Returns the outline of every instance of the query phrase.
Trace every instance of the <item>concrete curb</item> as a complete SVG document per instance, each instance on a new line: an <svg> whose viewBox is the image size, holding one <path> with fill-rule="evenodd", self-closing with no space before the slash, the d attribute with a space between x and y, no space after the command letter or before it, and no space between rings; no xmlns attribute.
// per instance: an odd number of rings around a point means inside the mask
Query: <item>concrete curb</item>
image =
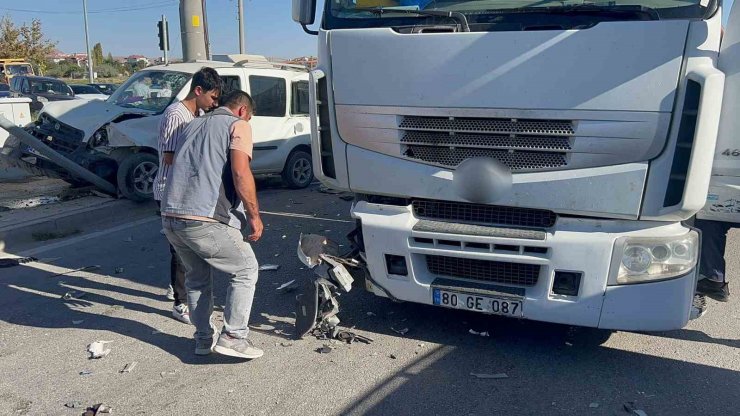
<svg viewBox="0 0 740 416"><path fill-rule="evenodd" d="M112 227L116 225L141 219L149 216L154 217L156 213L157 207L153 200L142 204L127 200L106 199L95 205L76 208L42 217L30 218L8 225L0 227L0 253L11 254L26 250L35 246L55 241L66 236L86 233Z"/></svg>

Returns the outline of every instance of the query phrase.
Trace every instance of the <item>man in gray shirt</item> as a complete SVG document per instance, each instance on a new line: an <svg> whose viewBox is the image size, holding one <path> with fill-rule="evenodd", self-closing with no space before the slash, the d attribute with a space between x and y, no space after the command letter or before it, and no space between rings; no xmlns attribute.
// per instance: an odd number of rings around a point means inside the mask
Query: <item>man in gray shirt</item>
<svg viewBox="0 0 740 416"><path fill-rule="evenodd" d="M248 323L258 277L258 263L248 240L254 242L261 238L263 227L259 212L255 183L250 167L253 146L250 120L254 108L253 101L247 93L237 90L221 98L222 106L211 113L191 121L185 128L177 145L174 162L168 177L162 205L163 224L166 236L186 266L186 283L191 320L195 327L195 355L206 355L213 351L226 355L250 359L261 357L264 352L252 344L248 337L249 332ZM214 329L211 320L213 309L213 269L224 272L229 278L224 314L224 326L214 347ZM240 231L248 225L252 232L246 239Z"/></svg>

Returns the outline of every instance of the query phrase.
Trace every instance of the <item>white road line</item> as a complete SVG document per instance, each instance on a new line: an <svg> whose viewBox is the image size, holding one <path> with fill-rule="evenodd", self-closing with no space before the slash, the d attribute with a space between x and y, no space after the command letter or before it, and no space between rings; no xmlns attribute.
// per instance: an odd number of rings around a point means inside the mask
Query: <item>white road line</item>
<svg viewBox="0 0 740 416"><path fill-rule="evenodd" d="M20 253L19 256L23 257L36 256L41 253L68 246L108 234L113 233L153 222L161 222L161 218L146 218L111 228L76 237L71 238L55 243L32 249Z"/></svg>

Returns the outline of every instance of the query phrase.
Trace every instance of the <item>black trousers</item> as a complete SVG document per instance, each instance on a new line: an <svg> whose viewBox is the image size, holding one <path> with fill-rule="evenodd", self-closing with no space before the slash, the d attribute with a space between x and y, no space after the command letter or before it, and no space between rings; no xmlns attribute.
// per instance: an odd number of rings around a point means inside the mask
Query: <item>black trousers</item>
<svg viewBox="0 0 740 416"><path fill-rule="evenodd" d="M728 231L733 227L733 223L717 221L712 221L696 219L693 225L702 231L701 252L701 256L699 264L700 279L705 278L715 281L726 282L725 263L725 250Z"/></svg>
<svg viewBox="0 0 740 416"><path fill-rule="evenodd" d="M185 285L185 271L184 266L171 243L168 240L168 245L170 253L170 283L174 292L174 305L187 304L187 291ZM161 209L161 201L156 201L159 209ZM156 214L160 215L160 211Z"/></svg>

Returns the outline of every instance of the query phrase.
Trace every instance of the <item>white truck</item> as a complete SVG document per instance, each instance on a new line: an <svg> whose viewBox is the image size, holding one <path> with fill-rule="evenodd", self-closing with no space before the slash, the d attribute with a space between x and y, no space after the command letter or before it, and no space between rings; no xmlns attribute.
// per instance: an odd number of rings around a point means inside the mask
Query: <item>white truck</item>
<svg viewBox="0 0 740 416"><path fill-rule="evenodd" d="M223 79L224 93L237 88L251 93L256 103L256 112L251 121L255 140L252 168L256 175L281 175L286 185L292 188L307 187L313 181L309 129L308 71L303 67L270 62L263 58L252 56L238 62L216 61L203 61L149 67L134 74L105 101L73 100L46 104L35 122L27 127L27 131L58 152L101 177L117 185L119 193L130 199L143 200L152 198L154 181L158 167L157 148L158 123L165 108L174 101L183 99L189 93L191 76L203 66L213 67ZM24 157L42 167L56 170L65 178L73 182L77 180L29 147L23 146L20 151Z"/></svg>
<svg viewBox="0 0 740 416"><path fill-rule="evenodd" d="M740 83L740 11L731 13L723 35L721 2L717 0L622 0L587 3L563 1L326 0L319 30L311 31L316 5L315 0L293 0L293 17L308 33L318 35L319 67L310 74L312 141L315 174L325 185L357 194L351 213L359 225L353 239L367 267L366 288L374 294L400 300L527 319L610 330L669 330L683 327L692 316L701 236L690 221L706 204L711 176L713 192L704 218L717 218L716 212L732 213L724 218L740 222L740 141L737 137Z"/></svg>

